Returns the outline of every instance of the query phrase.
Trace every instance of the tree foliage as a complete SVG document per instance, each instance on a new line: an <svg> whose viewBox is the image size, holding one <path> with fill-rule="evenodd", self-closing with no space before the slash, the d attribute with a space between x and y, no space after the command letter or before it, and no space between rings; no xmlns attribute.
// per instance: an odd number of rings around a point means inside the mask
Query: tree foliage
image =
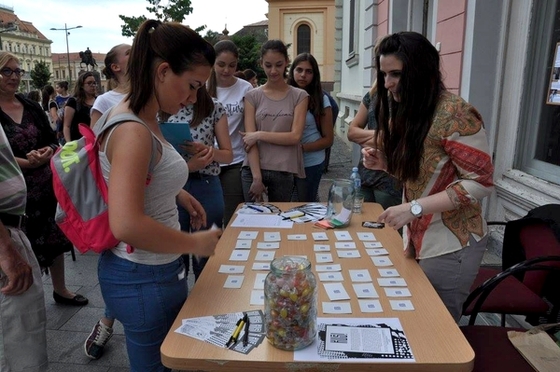
<svg viewBox="0 0 560 372"><path fill-rule="evenodd" d="M165 22L171 21L178 22L182 22L186 16L192 13L193 9L191 5L191 0L168 0L166 5L162 5L162 0L147 0L150 6L145 7L147 11L155 16L155 19ZM121 27L123 36L128 37L134 37L138 29L143 22L147 20L147 17L142 15L137 17L135 16L131 16L119 15L119 17L124 23ZM204 30L205 26L200 26L194 30L198 32Z"/></svg>
<svg viewBox="0 0 560 372"><path fill-rule="evenodd" d="M220 33L217 32L212 30L207 30L207 32L205 36L203 37L206 41L212 45L214 45L220 40L219 35L220 37Z"/></svg>
<svg viewBox="0 0 560 372"><path fill-rule="evenodd" d="M41 89L48 84L51 78L51 74L48 65L44 61L40 61L35 64L34 68L30 71L31 83L32 86L37 89Z"/></svg>
<svg viewBox="0 0 560 372"><path fill-rule="evenodd" d="M240 70L251 69L257 73L258 80L260 81L266 77L260 65L260 50L262 45L254 35L243 35L245 36L232 35L231 39L239 49L239 56L238 69Z"/></svg>

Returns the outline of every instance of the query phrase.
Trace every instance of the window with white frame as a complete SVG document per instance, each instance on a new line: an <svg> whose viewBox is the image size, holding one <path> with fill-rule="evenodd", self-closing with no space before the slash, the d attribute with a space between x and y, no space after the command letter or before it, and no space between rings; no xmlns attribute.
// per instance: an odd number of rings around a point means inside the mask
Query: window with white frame
<svg viewBox="0 0 560 372"><path fill-rule="evenodd" d="M544 6L535 7L535 11L531 26L527 74L526 79L528 89L525 89L524 102L521 117L521 123L525 123L517 149L516 166L529 174L553 183L560 184L560 3L552 0L543 1Z"/></svg>

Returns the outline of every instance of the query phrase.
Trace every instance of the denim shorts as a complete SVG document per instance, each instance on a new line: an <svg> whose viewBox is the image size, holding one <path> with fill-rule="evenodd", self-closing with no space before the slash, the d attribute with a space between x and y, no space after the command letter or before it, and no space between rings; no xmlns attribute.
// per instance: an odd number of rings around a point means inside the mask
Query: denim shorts
<svg viewBox="0 0 560 372"><path fill-rule="evenodd" d="M127 349L131 371L170 371L161 364L160 347L187 297L188 291L184 262L181 258L170 263L161 265L151 265L139 264L116 256L110 251L106 251L99 257L98 270L99 281L103 298L110 314L122 323L125 333Z"/></svg>

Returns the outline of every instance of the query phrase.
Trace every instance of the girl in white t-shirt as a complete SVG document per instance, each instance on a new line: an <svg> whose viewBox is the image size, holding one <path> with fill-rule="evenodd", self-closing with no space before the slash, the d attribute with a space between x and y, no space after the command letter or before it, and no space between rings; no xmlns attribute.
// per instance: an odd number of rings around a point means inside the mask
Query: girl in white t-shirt
<svg viewBox="0 0 560 372"><path fill-rule="evenodd" d="M224 201L224 226L226 226L238 205L244 202L243 191L241 181L241 167L246 156L240 131L244 131L244 95L254 87L248 82L233 76L237 69L239 54L236 46L231 40L222 40L214 45L216 57L212 73L208 82L208 91L212 97L217 98L222 104L226 112L233 155L233 161L228 164L220 164L221 168L220 179L222 186Z"/></svg>
<svg viewBox="0 0 560 372"><path fill-rule="evenodd" d="M112 89L97 97L91 109L90 115L91 119L90 124L93 129L96 123L103 113L120 102L124 97L127 91L126 76L126 68L131 50L131 46L127 44L120 44L112 48L107 54L104 61L105 66L102 72L110 81Z"/></svg>

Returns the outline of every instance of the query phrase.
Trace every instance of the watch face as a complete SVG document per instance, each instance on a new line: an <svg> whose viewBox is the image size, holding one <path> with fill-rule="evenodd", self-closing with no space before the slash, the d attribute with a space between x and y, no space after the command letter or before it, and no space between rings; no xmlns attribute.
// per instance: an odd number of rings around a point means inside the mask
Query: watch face
<svg viewBox="0 0 560 372"><path fill-rule="evenodd" d="M411 211L413 215L417 216L421 214L422 212L422 207L418 204L416 204L411 206Z"/></svg>

